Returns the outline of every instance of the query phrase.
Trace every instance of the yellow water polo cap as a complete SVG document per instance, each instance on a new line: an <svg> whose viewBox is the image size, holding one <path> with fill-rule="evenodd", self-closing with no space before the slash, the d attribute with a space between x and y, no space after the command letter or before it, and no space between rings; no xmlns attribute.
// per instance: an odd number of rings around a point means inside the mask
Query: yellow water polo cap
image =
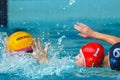
<svg viewBox="0 0 120 80"><path fill-rule="evenodd" d="M31 45L32 42L33 44L33 39L31 35L28 33L23 31L20 31L16 32L11 35L10 36L8 39L8 50L13 51L27 51L32 50Z"/></svg>

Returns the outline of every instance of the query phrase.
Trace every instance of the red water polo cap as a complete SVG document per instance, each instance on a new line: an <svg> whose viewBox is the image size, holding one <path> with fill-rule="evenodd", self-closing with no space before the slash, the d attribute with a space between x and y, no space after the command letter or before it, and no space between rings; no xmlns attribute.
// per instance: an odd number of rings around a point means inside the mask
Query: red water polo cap
<svg viewBox="0 0 120 80"><path fill-rule="evenodd" d="M104 55L104 47L100 44L96 42L91 42L87 44L83 46L82 45L81 52L83 53L80 53L84 55L85 64L85 67L99 67L102 61L103 61Z"/></svg>

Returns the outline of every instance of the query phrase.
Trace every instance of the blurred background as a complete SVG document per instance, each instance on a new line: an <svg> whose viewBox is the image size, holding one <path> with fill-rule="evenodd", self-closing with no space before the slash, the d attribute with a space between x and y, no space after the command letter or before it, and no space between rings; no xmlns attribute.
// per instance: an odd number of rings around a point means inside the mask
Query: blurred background
<svg viewBox="0 0 120 80"><path fill-rule="evenodd" d="M120 17L120 4L119 6L120 0L99 0L101 1L95 0L8 0L8 18L9 24L13 22L17 22L34 21L45 21L43 22L52 21L62 21L70 19L72 20L79 19L119 19Z"/></svg>

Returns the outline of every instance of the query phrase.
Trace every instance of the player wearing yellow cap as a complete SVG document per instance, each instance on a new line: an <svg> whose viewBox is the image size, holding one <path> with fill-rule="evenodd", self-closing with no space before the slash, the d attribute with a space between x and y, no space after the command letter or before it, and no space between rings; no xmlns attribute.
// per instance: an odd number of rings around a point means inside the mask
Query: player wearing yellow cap
<svg viewBox="0 0 120 80"><path fill-rule="evenodd" d="M31 56L32 55L33 56L38 60L40 61L38 62L46 62L47 60L47 54L49 46L49 43L46 44L45 48L44 50L41 46L40 38L37 39L39 40L33 39L33 37L28 33L23 31L20 31L16 32L9 36L11 37L8 38L8 42L7 49L11 54L13 52L11 51L16 51L17 52L21 51L32 52Z"/></svg>
<svg viewBox="0 0 120 80"><path fill-rule="evenodd" d="M11 35L10 36L8 39L8 50L11 51L31 51L32 50L31 45L32 42L33 44L33 39L31 35L29 33L21 31L17 32L16 32Z"/></svg>

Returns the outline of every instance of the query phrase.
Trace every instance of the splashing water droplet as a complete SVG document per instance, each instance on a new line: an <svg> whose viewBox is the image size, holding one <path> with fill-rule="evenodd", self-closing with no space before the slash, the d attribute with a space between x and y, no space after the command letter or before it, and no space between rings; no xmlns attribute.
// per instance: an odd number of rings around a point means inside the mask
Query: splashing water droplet
<svg viewBox="0 0 120 80"><path fill-rule="evenodd" d="M75 2L75 0L70 0L69 3L69 5L73 5Z"/></svg>
<svg viewBox="0 0 120 80"><path fill-rule="evenodd" d="M63 38L65 38L65 35L64 35L58 39L58 44L60 45L62 41Z"/></svg>
<svg viewBox="0 0 120 80"><path fill-rule="evenodd" d="M3 45L4 44L0 43L0 52L4 49Z"/></svg>
<svg viewBox="0 0 120 80"><path fill-rule="evenodd" d="M2 52L3 51L5 46L3 45L6 45L7 41L8 40L6 40L8 36L6 32L0 32L0 52Z"/></svg>

